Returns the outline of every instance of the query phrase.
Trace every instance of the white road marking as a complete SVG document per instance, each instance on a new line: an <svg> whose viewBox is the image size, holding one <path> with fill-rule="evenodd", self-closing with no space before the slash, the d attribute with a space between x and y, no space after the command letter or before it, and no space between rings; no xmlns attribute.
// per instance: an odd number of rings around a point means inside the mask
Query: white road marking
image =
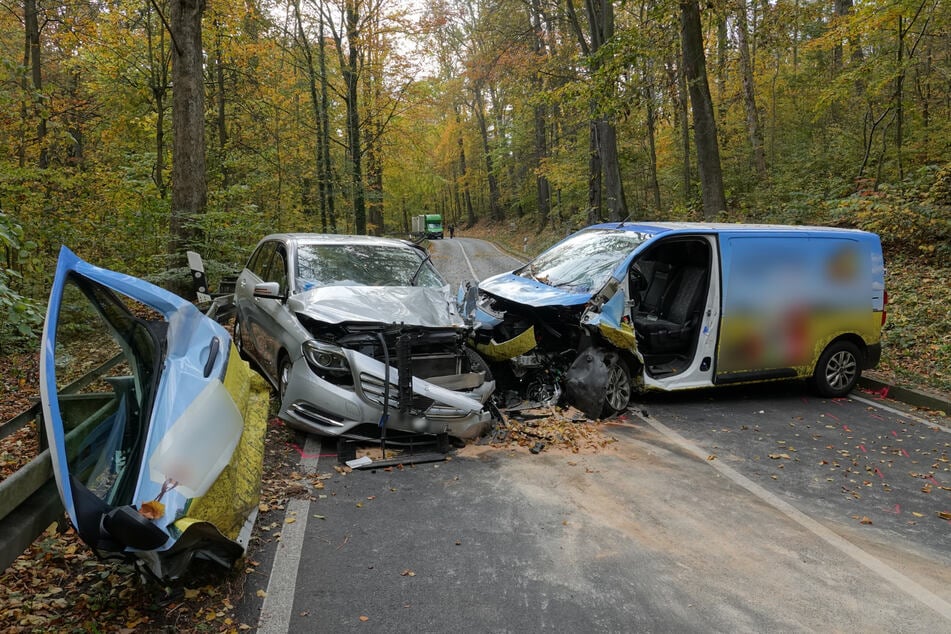
<svg viewBox="0 0 951 634"><path fill-rule="evenodd" d="M707 460L708 453L703 451L696 445L673 430L653 418L646 418L634 409L631 413L663 435L718 471L737 485L742 487L764 502L770 505L830 545L864 566L898 589L929 607L951 622L951 604L918 583L853 544L761 486L720 461Z"/></svg>
<svg viewBox="0 0 951 634"><path fill-rule="evenodd" d="M277 547L261 612L257 633L262 634L287 634L290 626L300 559L310 507L309 500L291 499L287 505L284 521L281 531L281 540ZM308 435L300 461L302 471L306 473L315 471L321 446L319 441ZM288 524L289 519L295 520Z"/></svg>
<svg viewBox="0 0 951 634"><path fill-rule="evenodd" d="M880 402L853 394L848 397L853 400L873 406L876 408L890 412L899 416L912 419L922 424L940 429L946 433L951 433L951 428L942 425L928 420L911 413L894 408Z"/></svg>
<svg viewBox="0 0 951 634"><path fill-rule="evenodd" d="M464 258L471 274L473 280L479 281L480 279L475 272L471 262L468 257L464 248L462 241L454 241L457 243Z"/></svg>
<svg viewBox="0 0 951 634"><path fill-rule="evenodd" d="M502 250L495 242L487 241L501 254L518 263L520 266L525 264L526 261L516 257Z"/></svg>

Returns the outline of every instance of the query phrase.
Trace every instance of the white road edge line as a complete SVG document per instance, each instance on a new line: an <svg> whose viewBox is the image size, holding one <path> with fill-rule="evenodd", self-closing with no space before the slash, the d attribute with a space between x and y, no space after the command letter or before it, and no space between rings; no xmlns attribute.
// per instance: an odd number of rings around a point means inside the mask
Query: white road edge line
<svg viewBox="0 0 951 634"><path fill-rule="evenodd" d="M870 570L895 587L929 607L947 620L951 621L951 604L918 583L853 544L761 486L720 461L707 460L708 454L702 451L698 446L658 421L644 417L633 409L631 413L669 439L685 449L732 481L782 513L830 545Z"/></svg>
<svg viewBox="0 0 951 634"><path fill-rule="evenodd" d="M521 265L525 265L526 261L512 255L502 250L495 242L487 241L501 254L513 260Z"/></svg>
<svg viewBox="0 0 951 634"><path fill-rule="evenodd" d="M310 507L309 500L291 499L288 503L281 532L281 541L277 546L264 601L262 606L257 630L258 634L288 634L293 607L298 569ZM309 435L306 440L300 462L302 471L306 473L315 472L321 447L320 442ZM289 519L295 520L288 524Z"/></svg>
<svg viewBox="0 0 951 634"><path fill-rule="evenodd" d="M903 417L912 419L922 424L940 429L946 433L951 433L951 429L940 424L928 420L911 413L895 408L874 400L852 394L849 398L856 401L867 404Z"/></svg>

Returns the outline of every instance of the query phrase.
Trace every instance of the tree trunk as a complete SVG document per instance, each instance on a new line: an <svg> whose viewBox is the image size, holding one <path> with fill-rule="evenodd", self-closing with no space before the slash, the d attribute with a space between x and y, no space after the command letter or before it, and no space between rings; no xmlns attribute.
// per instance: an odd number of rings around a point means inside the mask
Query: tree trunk
<svg viewBox="0 0 951 634"><path fill-rule="evenodd" d="M752 152L753 164L759 179L765 179L767 170L763 140L759 114L756 106L753 71L753 66L749 44L749 31L746 0L737 0L737 39L739 50L747 129Z"/></svg>
<svg viewBox="0 0 951 634"><path fill-rule="evenodd" d="M720 212L725 211L726 206L713 105L707 77L701 27L699 7L697 0L682 0L680 5L681 9L681 33L684 67L693 114L695 144L697 148L698 169L700 177L703 206L703 215L706 220L714 220Z"/></svg>
<svg viewBox="0 0 951 634"><path fill-rule="evenodd" d="M205 159L203 56L201 22L205 5L203 0L171 0L169 25L173 44L172 61L172 84L173 154L169 254L172 267L184 262L185 251L197 236L192 222L205 211L207 202L206 168Z"/></svg>
<svg viewBox="0 0 951 634"><path fill-rule="evenodd" d="M167 196L168 186L165 179L166 166L165 161L166 148L165 139L166 100L168 93L168 52L166 48L166 30L152 14L153 7L149 3L146 21L147 36L147 45L149 60L149 85L154 103L156 116L154 145L156 154L155 162L153 166L152 180L158 190L160 199L164 200Z"/></svg>
<svg viewBox="0 0 951 634"><path fill-rule="evenodd" d="M222 175L222 188L230 188L230 172L226 155L228 138L226 113L225 82L222 42L224 35L220 25L216 20L215 27L215 74L216 96L216 125L218 140L217 146Z"/></svg>
<svg viewBox="0 0 951 634"><path fill-rule="evenodd" d="M360 53L357 45L359 17L356 4L357 0L346 0L347 41L348 45L346 64L341 68L346 87L346 99L348 148L351 160L351 180L355 233L359 235L367 234L365 191L363 177L360 119L358 96L358 64Z"/></svg>
<svg viewBox="0 0 951 634"><path fill-rule="evenodd" d="M336 234L337 226L335 207L335 191L330 149L329 100L326 64L326 52L323 17L321 17L319 32L318 58L320 85L319 134L322 140L320 156L318 160L318 188L321 198L321 215L322 231L330 231Z"/></svg>
<svg viewBox="0 0 951 634"><path fill-rule="evenodd" d="M42 106L42 83L41 50L39 36L39 29L38 12L36 0L24 0L24 20L25 32L24 67L30 69L31 86L27 83L25 74L23 81L24 92L30 97L33 103L33 112L37 119L36 140L39 150L38 166L42 169L48 168L49 159L46 145L47 119ZM20 161L21 166L25 164L25 142ZM25 106L22 114L27 115Z"/></svg>
<svg viewBox="0 0 951 634"><path fill-rule="evenodd" d="M655 211L661 211L661 194L658 179L656 149L656 118L653 100L653 91L647 77L645 77L644 86L644 95L646 106L646 115L647 133L649 156L649 188L652 196L653 206Z"/></svg>
<svg viewBox="0 0 951 634"><path fill-rule="evenodd" d="M489 141L485 113L484 96L481 88L477 83L473 88L474 110L480 133L486 170L489 193L489 214L492 219L499 221L504 218L500 203L500 194L496 176L494 170L493 161Z"/></svg>

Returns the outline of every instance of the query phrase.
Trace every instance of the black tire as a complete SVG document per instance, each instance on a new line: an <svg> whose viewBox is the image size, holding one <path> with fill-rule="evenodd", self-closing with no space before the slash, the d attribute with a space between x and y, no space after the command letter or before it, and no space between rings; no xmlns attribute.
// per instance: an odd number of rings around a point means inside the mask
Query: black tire
<svg viewBox="0 0 951 634"><path fill-rule="evenodd" d="M848 341L840 340L829 345L820 357L813 374L813 384L818 393L825 397L836 398L845 396L854 388L861 373L860 352L856 345Z"/></svg>
<svg viewBox="0 0 951 634"><path fill-rule="evenodd" d="M290 360L287 355L281 352L279 356L277 380L278 395L282 404L286 392L287 384L292 365Z"/></svg>
<svg viewBox="0 0 951 634"><path fill-rule="evenodd" d="M248 361L249 358L243 343L243 335L240 320L236 317L233 329L233 339L241 359Z"/></svg>
<svg viewBox="0 0 951 634"><path fill-rule="evenodd" d="M632 395L632 386L630 372L625 362L616 355L611 355L608 367L608 377L605 388L605 399L602 414L602 418L614 415L627 409Z"/></svg>
<svg viewBox="0 0 951 634"><path fill-rule="evenodd" d="M493 373L487 362L474 350L465 346L463 350L468 362L470 372L485 372L485 381L488 382L493 380Z"/></svg>

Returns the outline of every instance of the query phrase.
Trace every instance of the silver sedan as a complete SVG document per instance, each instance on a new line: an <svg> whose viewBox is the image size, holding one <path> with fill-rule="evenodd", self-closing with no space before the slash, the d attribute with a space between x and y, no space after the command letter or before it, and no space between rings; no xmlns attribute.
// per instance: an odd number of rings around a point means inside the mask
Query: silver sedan
<svg viewBox="0 0 951 634"><path fill-rule="evenodd" d="M409 242L384 238L312 234L274 234L260 241L237 281L235 339L238 348L277 389L282 399L279 416L292 426L321 435L373 439L387 432L392 439L402 434L448 434L465 440L477 436L487 428L491 417L486 404L496 386L483 359L465 345L471 329L459 312L448 285L432 265L425 250Z"/></svg>

